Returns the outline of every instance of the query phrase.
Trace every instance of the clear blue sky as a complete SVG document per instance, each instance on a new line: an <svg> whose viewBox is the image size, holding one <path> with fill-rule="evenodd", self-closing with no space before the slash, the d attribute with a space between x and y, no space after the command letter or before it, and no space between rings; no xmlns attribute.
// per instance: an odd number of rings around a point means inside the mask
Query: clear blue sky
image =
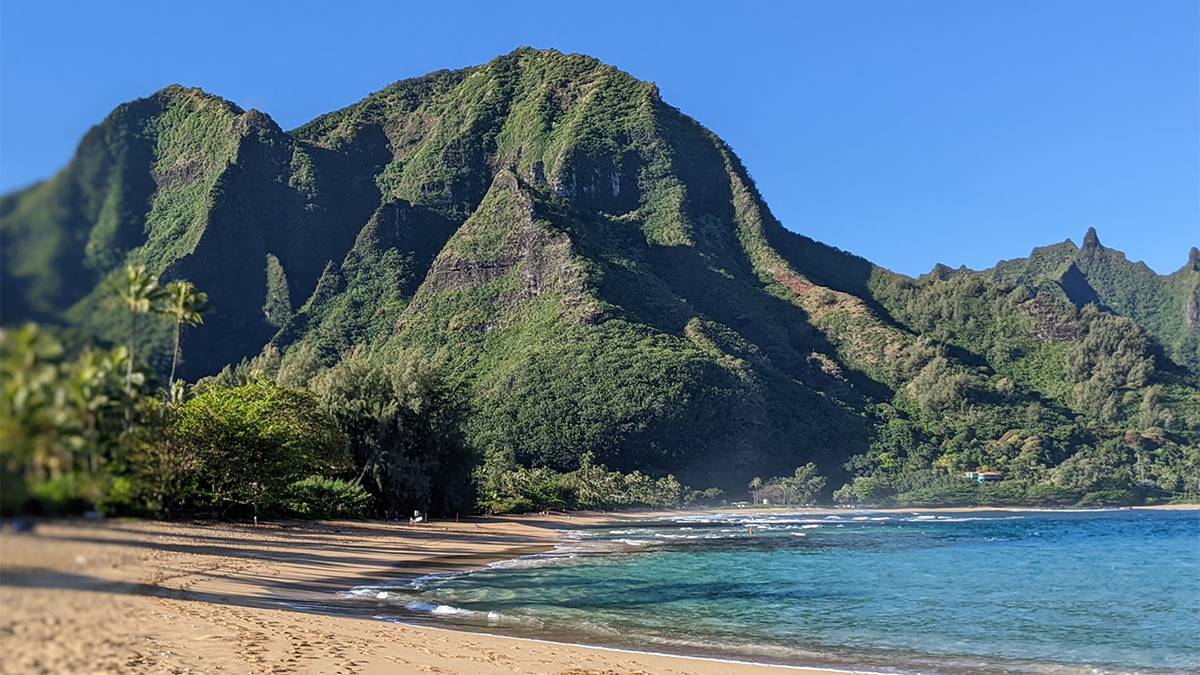
<svg viewBox="0 0 1200 675"><path fill-rule="evenodd" d="M921 273L937 262L981 267L1069 237L1078 243L1088 225L1098 227L1101 241L1168 273L1184 263L1188 246L1200 244L1200 8L1195 0L964 1L722 2L420 2L78 2L4 0L0 5L0 190L7 191L52 174L67 162L82 134L118 104L173 83L193 85L270 114L286 129L353 102L393 81L437 69L479 64L522 45L587 53L660 85L664 98L724 137L742 157L774 212L790 228L906 273Z"/></svg>

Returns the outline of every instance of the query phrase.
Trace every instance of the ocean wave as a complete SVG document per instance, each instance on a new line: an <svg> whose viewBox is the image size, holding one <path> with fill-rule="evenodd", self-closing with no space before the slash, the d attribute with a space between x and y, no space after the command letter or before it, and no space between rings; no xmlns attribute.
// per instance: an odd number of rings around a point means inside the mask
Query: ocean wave
<svg viewBox="0 0 1200 675"><path fill-rule="evenodd" d="M434 573L422 575L396 583L371 584L353 587L348 590L337 593L340 597L361 598L368 598L384 600L396 594L422 590L435 581L439 581L463 575L467 571L457 571L459 572Z"/></svg>
<svg viewBox="0 0 1200 675"><path fill-rule="evenodd" d="M493 610L488 611L467 609L450 605L426 601L413 601L405 604L405 609L413 613L459 624L493 627L506 627L510 629L545 629L545 623L536 617L516 616ZM397 621L403 620L399 617L376 617Z"/></svg>
<svg viewBox="0 0 1200 675"><path fill-rule="evenodd" d="M1024 520L1027 516L1018 515L1000 516L951 516L935 514L933 515L917 515L913 518L909 519L903 519L904 522L941 523L954 523L982 521Z"/></svg>
<svg viewBox="0 0 1200 675"><path fill-rule="evenodd" d="M416 601L405 603L405 608L411 611L421 613L427 613L440 616L469 616L477 613L469 610L446 605L428 602Z"/></svg>

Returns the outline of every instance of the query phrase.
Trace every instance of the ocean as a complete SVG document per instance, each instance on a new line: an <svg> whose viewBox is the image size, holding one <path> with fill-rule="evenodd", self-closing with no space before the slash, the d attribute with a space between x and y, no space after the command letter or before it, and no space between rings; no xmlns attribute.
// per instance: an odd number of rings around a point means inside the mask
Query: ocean
<svg viewBox="0 0 1200 675"><path fill-rule="evenodd" d="M772 663L897 673L1179 673L1200 671L1200 511L1108 510L904 513L890 512L685 514L633 524L571 531L567 542L552 552L498 563L481 570L363 586L346 593L378 618L609 647Z"/></svg>

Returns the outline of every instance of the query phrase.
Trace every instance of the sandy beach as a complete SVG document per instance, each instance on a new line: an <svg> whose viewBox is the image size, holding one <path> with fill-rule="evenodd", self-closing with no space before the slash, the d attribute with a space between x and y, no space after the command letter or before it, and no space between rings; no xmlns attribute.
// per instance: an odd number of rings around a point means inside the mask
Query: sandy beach
<svg viewBox="0 0 1200 675"><path fill-rule="evenodd" d="M459 570L551 548L564 529L594 522L642 518L647 515L578 514L484 519L412 526L378 522L235 524L128 521L80 521L41 523L34 534L0 534L0 669L5 673L188 673L596 673L761 673L785 670L772 667L616 651L500 637L317 613L308 603L325 602L356 585L412 575Z"/></svg>
<svg viewBox="0 0 1200 675"><path fill-rule="evenodd" d="M359 585L398 580L414 575L463 570L552 548L568 529L594 524L643 520L665 513L523 515L410 525L380 522L268 523L259 525L219 523L168 523L130 520L42 522L33 534L2 533L0 542L0 673L110 672L115 673L556 673L617 675L627 673L825 673L837 671L788 668L619 651L439 629L336 614L337 594ZM805 509L805 513L845 513L845 509Z"/></svg>

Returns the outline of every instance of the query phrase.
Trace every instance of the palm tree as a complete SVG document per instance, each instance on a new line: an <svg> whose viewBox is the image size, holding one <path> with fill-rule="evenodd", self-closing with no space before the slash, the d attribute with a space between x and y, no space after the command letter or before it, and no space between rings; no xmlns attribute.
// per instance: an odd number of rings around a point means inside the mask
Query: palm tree
<svg viewBox="0 0 1200 675"><path fill-rule="evenodd" d="M748 487L752 497L752 501L757 502L758 501L758 495L764 486L763 480L759 477L754 477L750 482Z"/></svg>
<svg viewBox="0 0 1200 675"><path fill-rule="evenodd" d="M203 315L207 310L207 294L198 290L190 281L178 280L169 283L166 287L162 304L155 311L172 317L175 321L176 330L172 363L167 389L169 396L173 389L174 379L179 356L182 329L184 325L193 326L203 324Z"/></svg>
<svg viewBox="0 0 1200 675"><path fill-rule="evenodd" d="M110 284L110 291L117 305L129 313L130 327L128 346L129 356L126 366L125 388L127 396L132 400L133 392L133 365L135 354L137 323L138 315L150 312L154 303L162 296L162 290L159 286L157 278L151 274L143 264L130 264L126 265L123 274L113 280Z"/></svg>

